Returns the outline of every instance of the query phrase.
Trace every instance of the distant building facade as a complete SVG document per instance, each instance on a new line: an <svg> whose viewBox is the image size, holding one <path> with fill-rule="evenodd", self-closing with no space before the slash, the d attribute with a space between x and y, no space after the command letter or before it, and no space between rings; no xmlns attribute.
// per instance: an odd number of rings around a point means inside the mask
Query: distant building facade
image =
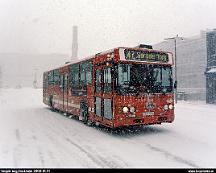
<svg viewBox="0 0 216 173"><path fill-rule="evenodd" d="M206 97L206 102L209 103L216 104L216 30L212 30L214 31L209 32L206 34L207 46L207 60L206 77L206 90L207 88Z"/></svg>
<svg viewBox="0 0 216 173"><path fill-rule="evenodd" d="M212 98L216 104L216 79L215 75L216 71L216 32L207 30L208 31L201 31L200 35L192 37L182 39L178 37L175 37L176 41L176 54L177 70L178 92L178 99L191 100L206 100L207 103L211 103ZM154 45L153 46L154 49L163 50L172 52L175 58L175 48L174 39L170 39Z"/></svg>

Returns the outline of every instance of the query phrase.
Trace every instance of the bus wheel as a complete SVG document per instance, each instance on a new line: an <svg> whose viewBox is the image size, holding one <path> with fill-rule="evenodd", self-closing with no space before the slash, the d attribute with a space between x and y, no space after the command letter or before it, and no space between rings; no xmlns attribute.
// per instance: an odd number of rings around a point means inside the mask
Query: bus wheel
<svg viewBox="0 0 216 173"><path fill-rule="evenodd" d="M86 124L89 126L93 126L93 122L91 121L87 118Z"/></svg>
<svg viewBox="0 0 216 173"><path fill-rule="evenodd" d="M80 115L82 118L82 122L83 120L84 124L90 125L91 123L88 118L88 108L87 103L83 102L81 102L80 107Z"/></svg>
<svg viewBox="0 0 216 173"><path fill-rule="evenodd" d="M50 106L53 111L54 109L53 100L53 96L51 95L49 98L49 106Z"/></svg>

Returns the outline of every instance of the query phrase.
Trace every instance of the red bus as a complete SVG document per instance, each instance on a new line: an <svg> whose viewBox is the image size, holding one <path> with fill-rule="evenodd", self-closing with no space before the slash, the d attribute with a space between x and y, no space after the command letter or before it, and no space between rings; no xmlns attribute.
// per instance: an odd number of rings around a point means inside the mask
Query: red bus
<svg viewBox="0 0 216 173"><path fill-rule="evenodd" d="M147 48L139 48L119 47L108 51L100 53L75 63L69 63L55 69L43 73L43 102L54 110L58 110L67 114L78 118L85 123L89 124L103 125L112 128L137 125L145 125L166 123L170 123L174 121L174 95L172 70L173 66L173 58L171 53L159 51Z"/></svg>

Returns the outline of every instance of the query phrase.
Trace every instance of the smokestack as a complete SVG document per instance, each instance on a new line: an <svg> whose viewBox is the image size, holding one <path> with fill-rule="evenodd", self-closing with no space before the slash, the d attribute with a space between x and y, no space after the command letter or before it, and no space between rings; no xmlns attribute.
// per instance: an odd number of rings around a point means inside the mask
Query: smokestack
<svg viewBox="0 0 216 173"><path fill-rule="evenodd" d="M72 58L71 56L72 60L72 61L78 58L77 56L78 52L78 28L75 24L75 26L73 26L73 31L72 46Z"/></svg>

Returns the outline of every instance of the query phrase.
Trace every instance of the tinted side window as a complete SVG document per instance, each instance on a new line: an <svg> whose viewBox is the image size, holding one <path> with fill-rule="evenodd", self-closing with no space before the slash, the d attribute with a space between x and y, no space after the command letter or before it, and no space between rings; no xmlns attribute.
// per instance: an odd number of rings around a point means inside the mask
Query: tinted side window
<svg viewBox="0 0 216 173"><path fill-rule="evenodd" d="M112 115L112 104L111 99L104 99L104 117L107 119L111 120L113 116Z"/></svg>
<svg viewBox="0 0 216 173"><path fill-rule="evenodd" d="M112 80L111 75L111 67L107 67L109 68L105 68L104 71L104 91L105 93L110 92L112 91L112 87L111 82L112 82L111 78Z"/></svg>
<svg viewBox="0 0 216 173"><path fill-rule="evenodd" d="M96 115L101 116L102 116L101 113L101 98L97 97L96 98L96 106L95 104L96 108Z"/></svg>
<svg viewBox="0 0 216 173"><path fill-rule="evenodd" d="M102 90L102 70L98 69L96 71L96 92L101 92Z"/></svg>
<svg viewBox="0 0 216 173"><path fill-rule="evenodd" d="M48 72L48 84L50 85L54 83L54 80L53 71L49 71L51 72Z"/></svg>
<svg viewBox="0 0 216 173"><path fill-rule="evenodd" d="M89 60L89 62L86 62L86 67L85 65L86 69L86 76L87 82L88 84L92 84L92 64Z"/></svg>
<svg viewBox="0 0 216 173"><path fill-rule="evenodd" d="M53 72L53 76L54 84L57 84L57 86L60 82L60 75L58 70L54 70Z"/></svg>
<svg viewBox="0 0 216 173"><path fill-rule="evenodd" d="M47 73L44 73L43 76L43 87L44 91L47 90L48 84L48 78Z"/></svg>
<svg viewBox="0 0 216 173"><path fill-rule="evenodd" d="M81 63L80 66L80 82L82 87L86 87L87 84L91 84L92 82L92 65L90 61L86 61L88 62Z"/></svg>
<svg viewBox="0 0 216 173"><path fill-rule="evenodd" d="M80 84L79 79L80 81L79 72L79 64L73 64L71 67L71 83L72 89L78 89L79 87L79 82Z"/></svg>

